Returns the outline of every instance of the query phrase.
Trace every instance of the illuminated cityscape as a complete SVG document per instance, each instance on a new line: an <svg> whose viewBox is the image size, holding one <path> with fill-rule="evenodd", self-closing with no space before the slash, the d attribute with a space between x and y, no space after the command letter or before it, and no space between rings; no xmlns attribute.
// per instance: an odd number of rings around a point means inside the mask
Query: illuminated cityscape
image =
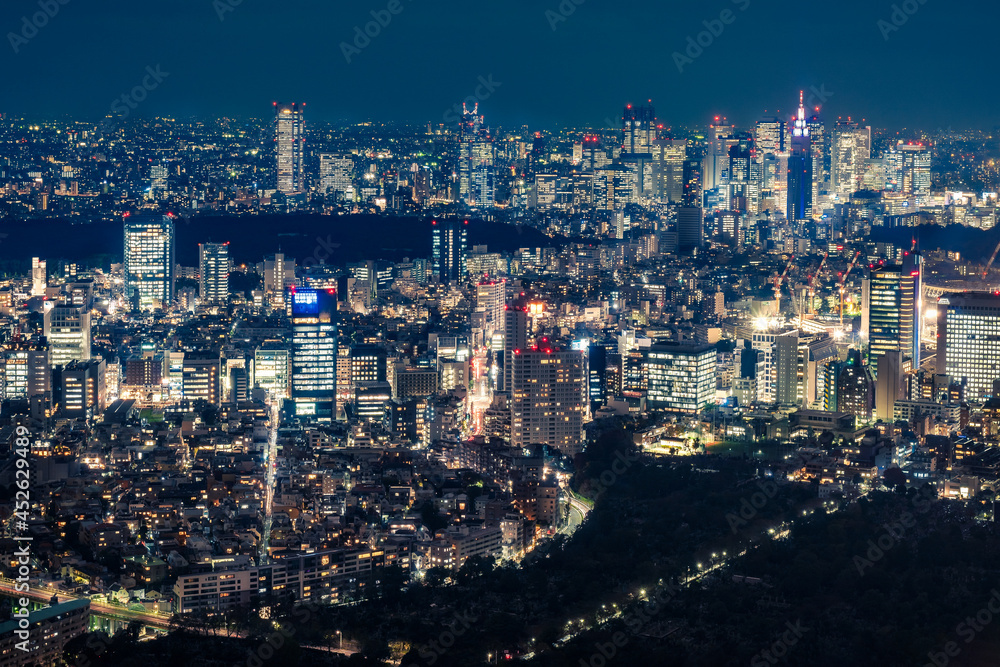
<svg viewBox="0 0 1000 667"><path fill-rule="evenodd" d="M1000 150L987 99L970 111L968 88L984 88L985 28L968 26L977 57L923 53L957 12L922 2L832 12L728 0L721 9L643 5L643 11L568 0L533 15L463 5L430 9L398 0L352 10L289 4L273 15L240 0L205 0L210 24L192 24L188 8L89 9L64 0L32 0L10 16L11 99L0 111L0 596L0 665L337 665L417 667L678 665L1000 665L998 495L1000 491ZM79 80L95 71L104 85L133 85L94 112ZM110 25L86 54L68 28L93 32L95 17ZM756 63L761 41L781 34L780 55ZM871 82L873 62L894 74ZM858 11L873 16L862 37Z"/></svg>

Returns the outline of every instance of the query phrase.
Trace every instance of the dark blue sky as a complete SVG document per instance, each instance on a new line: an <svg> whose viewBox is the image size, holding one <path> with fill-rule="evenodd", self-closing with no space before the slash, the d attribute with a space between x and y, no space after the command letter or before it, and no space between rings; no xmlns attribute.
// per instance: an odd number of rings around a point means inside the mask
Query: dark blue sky
<svg viewBox="0 0 1000 667"><path fill-rule="evenodd" d="M764 0L708 0L685 3L631 0L563 0L576 10L553 29L546 10L557 12L561 0L399 0L403 9L348 65L340 43L354 41L354 28L372 20L371 11L385 10L391 0L68 0L55 16L15 53L8 33L22 31L22 17L39 11L39 0L3 0L0 16L5 41L0 50L5 89L0 110L14 115L49 116L65 113L96 118L105 115L115 99L143 82L146 66L159 66L170 75L136 108L139 115L267 115L272 101L305 101L312 119L441 122L449 106L476 92L480 76L500 84L481 107L491 125L529 122L532 126L599 125L618 116L624 102L652 98L659 118L669 124L702 123L719 112L742 124L768 111L790 112L799 88L825 91L824 117L862 116L878 127L992 127L1000 93L992 81L995 62L991 29L1000 13L995 3L908 0L915 12L885 39L877 21L891 21L893 2L878 0L843 0L839 2L779 2ZM732 22L680 73L673 57L727 8ZM218 5L240 2L219 21Z"/></svg>

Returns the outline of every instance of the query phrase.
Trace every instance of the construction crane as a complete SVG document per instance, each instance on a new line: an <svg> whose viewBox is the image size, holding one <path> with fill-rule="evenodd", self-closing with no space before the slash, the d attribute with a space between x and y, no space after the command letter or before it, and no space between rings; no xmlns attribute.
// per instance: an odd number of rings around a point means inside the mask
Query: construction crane
<svg viewBox="0 0 1000 667"><path fill-rule="evenodd" d="M809 297L808 312L811 314L815 314L814 300L815 298L815 286L820 274L821 274L829 256L829 252L826 252L819 266L814 274L810 277L809 284L808 299Z"/></svg>
<svg viewBox="0 0 1000 667"><path fill-rule="evenodd" d="M774 288L776 304L776 316L780 316L781 311L780 307L781 293L781 287L787 277L795 258L792 254L782 274L776 278Z"/></svg>
<svg viewBox="0 0 1000 667"><path fill-rule="evenodd" d="M840 326L843 327L843 319L845 295L845 289L846 283L862 252L857 251L854 257L841 277L839 284L840 300Z"/></svg>
<svg viewBox="0 0 1000 667"><path fill-rule="evenodd" d="M982 276L983 281L986 281L988 273L997 256L1000 251L1000 243L998 243L990 258L988 262L985 266Z"/></svg>

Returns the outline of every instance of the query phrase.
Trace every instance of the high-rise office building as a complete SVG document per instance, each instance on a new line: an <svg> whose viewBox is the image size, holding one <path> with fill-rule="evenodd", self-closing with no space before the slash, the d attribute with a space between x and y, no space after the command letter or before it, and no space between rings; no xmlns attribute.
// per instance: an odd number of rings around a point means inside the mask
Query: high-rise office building
<svg viewBox="0 0 1000 667"><path fill-rule="evenodd" d="M654 184L653 189L654 195L660 202L681 203L684 195L684 164L686 159L687 145L687 140L669 139L656 139L653 143Z"/></svg>
<svg viewBox="0 0 1000 667"><path fill-rule="evenodd" d="M916 198L919 205L930 195L931 181L931 146L925 142L900 142L885 155L886 188Z"/></svg>
<svg viewBox="0 0 1000 667"><path fill-rule="evenodd" d="M677 209L677 219L678 246L680 251L689 251L703 247L704 243L704 225L702 208L697 206L682 206Z"/></svg>
<svg viewBox="0 0 1000 667"><path fill-rule="evenodd" d="M504 326L504 316L507 293L507 280L485 280L476 285L476 313L481 313L477 317L481 318L481 326L487 338L486 344L493 333Z"/></svg>
<svg viewBox="0 0 1000 667"><path fill-rule="evenodd" d="M636 199L655 194L655 189L653 145L657 137L657 126L654 108L651 103L644 105L636 105L628 104L623 111L622 124L622 146L620 158L634 175L635 190L634 195Z"/></svg>
<svg viewBox="0 0 1000 667"><path fill-rule="evenodd" d="M656 120L655 111L651 103L644 105L636 105L628 104L623 111L622 125L623 141L622 153L623 157L633 155L651 155L653 143L656 138Z"/></svg>
<svg viewBox="0 0 1000 667"><path fill-rule="evenodd" d="M263 342L255 351L253 369L253 385L268 392L271 396L277 399L291 398L291 353L285 341L273 340Z"/></svg>
<svg viewBox="0 0 1000 667"><path fill-rule="evenodd" d="M291 391L295 415L299 417L328 421L335 418L337 382L337 331L335 316L337 299L335 289L300 289L291 291L292 355L292 386Z"/></svg>
<svg viewBox="0 0 1000 667"><path fill-rule="evenodd" d="M33 257L31 274L32 278L31 296L44 296L47 285L47 262L37 257Z"/></svg>
<svg viewBox="0 0 1000 667"><path fill-rule="evenodd" d="M515 350L513 361L511 443L515 447L523 447L532 444L545 444L560 450L564 454L572 457L581 452L583 447L583 422L588 410L587 393L586 350L549 348L543 340L545 347Z"/></svg>
<svg viewBox="0 0 1000 667"><path fill-rule="evenodd" d="M199 298L204 303L227 303L229 296L229 270L230 266L229 249L229 242L225 243L199 243Z"/></svg>
<svg viewBox="0 0 1000 667"><path fill-rule="evenodd" d="M698 160L688 159L683 162L682 169L682 194L681 205L688 207L703 207L702 162Z"/></svg>
<svg viewBox="0 0 1000 667"><path fill-rule="evenodd" d="M174 224L171 217L157 215L127 216L124 226L124 274L126 299L135 307L141 310L152 310L158 308L167 308L172 304L174 293L175 250Z"/></svg>
<svg viewBox="0 0 1000 667"><path fill-rule="evenodd" d="M923 255L919 252L905 252L901 262L901 276L900 285L901 293L900 348L904 357L911 360L911 368L919 368L921 361L921 340L923 320L922 298L923 278Z"/></svg>
<svg viewBox="0 0 1000 667"><path fill-rule="evenodd" d="M756 123L755 132L755 141L758 151L762 154L777 154L786 151L786 131L787 125L785 121L776 117L762 118Z"/></svg>
<svg viewBox="0 0 1000 667"><path fill-rule="evenodd" d="M0 348L0 369L2 378L0 399L27 400L39 395L51 398L51 372L49 358L49 348L47 344L37 339L28 340L16 339L3 344Z"/></svg>
<svg viewBox="0 0 1000 667"><path fill-rule="evenodd" d="M901 351L906 359L912 360L911 367L919 367L920 359L922 268L922 256L917 252L907 252L901 264L875 266L870 269L869 276L863 283L862 303L863 319L867 324L867 333L869 345L869 357L872 365L877 369L877 358L888 351Z"/></svg>
<svg viewBox="0 0 1000 667"><path fill-rule="evenodd" d="M414 163L411 168L412 180L412 194L414 202L419 206L424 206L427 201L431 198L432 190L432 173L430 169L421 167Z"/></svg>
<svg viewBox="0 0 1000 667"><path fill-rule="evenodd" d="M185 353L184 357L181 377L183 394L186 399L193 400L203 400L212 405L220 405L222 397L222 386L221 357L217 354L209 352L196 352L194 353Z"/></svg>
<svg viewBox="0 0 1000 667"><path fill-rule="evenodd" d="M478 103L470 111L463 102L463 113L460 120L459 135L458 175L459 179L459 199L474 208L493 208L495 199L495 176L493 139L484 123L484 117L478 114Z"/></svg>
<svg viewBox="0 0 1000 667"><path fill-rule="evenodd" d="M759 195L761 199L770 199L773 205L782 211L786 210L787 202L786 194L788 146L788 123L776 117L770 117L759 120L755 128L756 160L760 191Z"/></svg>
<svg viewBox="0 0 1000 667"><path fill-rule="evenodd" d="M729 159L720 188L719 197L722 208L734 211L756 213L758 209L760 190L760 168L752 134L744 132L735 136L736 142L729 148Z"/></svg>
<svg viewBox="0 0 1000 667"><path fill-rule="evenodd" d="M716 353L714 346L697 346L669 343L658 343L642 350L643 373L646 382L648 406L652 409L696 415L714 397Z"/></svg>
<svg viewBox="0 0 1000 667"><path fill-rule="evenodd" d="M847 360L837 379L837 412L852 414L866 422L871 419L874 403L875 385L869 367L864 365L860 351L856 350L850 350Z"/></svg>
<svg viewBox="0 0 1000 667"><path fill-rule="evenodd" d="M585 171L592 172L610 163L607 150L600 135L588 135L583 138L582 145L582 151L581 166Z"/></svg>
<svg viewBox="0 0 1000 667"><path fill-rule="evenodd" d="M61 410L65 417L90 419L102 413L106 405L105 376L105 363L103 359L99 358L85 362L75 361L69 363L61 372L62 388L62 403Z"/></svg>
<svg viewBox="0 0 1000 667"><path fill-rule="evenodd" d="M704 190L713 190L719 187L723 179L723 174L728 165L729 148L737 141L733 136L735 132L735 126L727 123L725 118L716 117L709 127L703 177L703 184Z"/></svg>
<svg viewBox="0 0 1000 667"><path fill-rule="evenodd" d="M43 322L44 335L50 347L50 362L53 367L66 365L73 361L87 362L91 357L91 319L89 309L67 306L57 306L45 312Z"/></svg>
<svg viewBox="0 0 1000 667"><path fill-rule="evenodd" d="M155 200L165 199L169 193L168 180L168 166L162 163L150 165L150 187L149 198Z"/></svg>
<svg viewBox="0 0 1000 667"><path fill-rule="evenodd" d="M279 192L287 194L304 191L304 164L305 144L304 121L304 104L295 103L288 105L275 103L276 122L275 133L277 172L277 188Z"/></svg>
<svg viewBox="0 0 1000 667"><path fill-rule="evenodd" d="M716 213L716 233L724 241L738 247L742 245L744 236L741 222L743 217L740 213L732 211L720 211Z"/></svg>
<svg viewBox="0 0 1000 667"><path fill-rule="evenodd" d="M607 403L608 395L608 387L607 374L609 351L609 346L613 349L617 349L612 341L605 343L590 343L588 351L588 389L591 406L591 411L596 410Z"/></svg>
<svg viewBox="0 0 1000 667"><path fill-rule="evenodd" d="M775 400L779 405L788 406L798 405L802 404L804 386L802 381L799 348L799 330L794 330L776 336L774 343Z"/></svg>
<svg viewBox="0 0 1000 667"><path fill-rule="evenodd" d="M467 276L468 235L468 220L449 219L432 221L432 245L433 271L441 283L460 282Z"/></svg>
<svg viewBox="0 0 1000 667"><path fill-rule="evenodd" d="M846 197L861 189L867 164L871 157L871 128L849 120L839 121L834 129L832 139L832 153L831 184L833 192Z"/></svg>
<svg viewBox="0 0 1000 667"><path fill-rule="evenodd" d="M802 95L800 91L800 102L795 119L793 120L791 142L787 171L787 195L786 218L791 221L806 219L811 216L813 201L813 171L812 142L810 138L810 130L802 100Z"/></svg>
<svg viewBox="0 0 1000 667"><path fill-rule="evenodd" d="M966 400L978 402L993 394L993 383L1000 378L1000 295L986 292L967 292L956 294L948 294L938 299L938 343L936 360L938 374L950 376L953 381L965 385Z"/></svg>
<svg viewBox="0 0 1000 667"><path fill-rule="evenodd" d="M903 397L903 354L899 351L889 351L877 358L875 394L875 418L886 423L894 422L894 410L895 402Z"/></svg>
<svg viewBox="0 0 1000 667"><path fill-rule="evenodd" d="M295 283L296 264L294 259L286 258L283 253L278 253L265 259L262 266L263 282L263 288L272 308L280 310L285 310L285 302L286 290Z"/></svg>
<svg viewBox="0 0 1000 667"><path fill-rule="evenodd" d="M352 156L347 154L341 154L321 153L319 157L320 161L320 190L322 194L337 200L350 202L354 200L355 190L353 183L354 161Z"/></svg>
<svg viewBox="0 0 1000 667"><path fill-rule="evenodd" d="M814 109L815 113L806 120L806 124L809 130L810 144L810 153L812 160L812 182L811 199L813 207L810 212L813 218L818 218L820 213L818 209L820 192L827 191L830 178L830 143L823 119L818 115L819 107Z"/></svg>
<svg viewBox="0 0 1000 667"><path fill-rule="evenodd" d="M503 363L502 372L498 373L497 380L498 390L504 392L511 392L513 379L513 359L518 350L524 350L527 346L528 324L528 315L525 309L519 306L512 305L507 307L504 314L504 326Z"/></svg>

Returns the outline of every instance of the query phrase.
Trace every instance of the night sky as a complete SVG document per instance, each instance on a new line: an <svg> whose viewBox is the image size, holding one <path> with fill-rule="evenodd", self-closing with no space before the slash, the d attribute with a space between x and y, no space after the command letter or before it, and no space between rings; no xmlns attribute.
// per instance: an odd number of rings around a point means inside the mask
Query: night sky
<svg viewBox="0 0 1000 667"><path fill-rule="evenodd" d="M141 84L149 65L169 74L133 112L140 115L267 116L273 101L306 101L308 116L317 120L442 122L449 107L476 93L480 76L499 84L481 105L490 125L530 124L534 128L601 125L619 116L623 103L652 98L659 118L667 124L696 124L722 113L738 124L748 124L765 112L791 113L799 88L825 96L824 117L861 116L877 127L992 128L1000 93L994 83L994 24L1000 13L996 4L908 0L906 21L894 31L892 1L844 0L837 2L769 2L765 0L713 0L685 3L619 0L562 0L570 16L559 15L560 0L394 0L402 8L370 43L347 63L341 44L355 40L355 28L373 20L370 11L385 11L391 0L68 0L33 38L12 46L10 33L21 34L24 16L39 12L39 0L3 0L0 17L5 42L0 48L5 91L0 112L37 118L69 114L94 120L107 114L115 98ZM673 58L726 9L731 12L719 35L679 72Z"/></svg>

